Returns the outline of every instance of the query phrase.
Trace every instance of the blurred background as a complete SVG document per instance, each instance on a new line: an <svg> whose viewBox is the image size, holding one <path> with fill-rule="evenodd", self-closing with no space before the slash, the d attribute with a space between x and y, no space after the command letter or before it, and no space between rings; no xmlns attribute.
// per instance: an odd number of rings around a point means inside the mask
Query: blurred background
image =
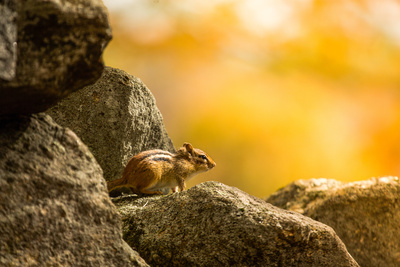
<svg viewBox="0 0 400 267"><path fill-rule="evenodd" d="M294 180L314 178L332 178L342 181L354 181L389 175L399 175L400 168L400 0L341 0L335 1L303 0L184 0L103 0L109 11L114 36L104 53L106 65L121 69L141 79L151 90L163 115L166 129L177 148L187 141L210 154L218 166L210 172L198 176L189 182L189 187L208 180L215 180L236 187L258 197L265 197Z"/></svg>

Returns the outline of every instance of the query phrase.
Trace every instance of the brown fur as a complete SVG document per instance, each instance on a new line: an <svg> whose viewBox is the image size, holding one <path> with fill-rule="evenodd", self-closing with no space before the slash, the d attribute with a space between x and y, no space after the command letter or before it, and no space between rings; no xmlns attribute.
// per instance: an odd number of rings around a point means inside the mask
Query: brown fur
<svg viewBox="0 0 400 267"><path fill-rule="evenodd" d="M174 193L179 188L182 192L186 187L186 181L198 173L210 170L217 164L204 152L199 149L193 148L191 144L186 143L174 153L161 150L150 150L142 152L136 155L129 160L124 170L121 178L107 183L108 190L109 192L119 187L129 187L134 193L153 194L163 194L162 188L171 188Z"/></svg>

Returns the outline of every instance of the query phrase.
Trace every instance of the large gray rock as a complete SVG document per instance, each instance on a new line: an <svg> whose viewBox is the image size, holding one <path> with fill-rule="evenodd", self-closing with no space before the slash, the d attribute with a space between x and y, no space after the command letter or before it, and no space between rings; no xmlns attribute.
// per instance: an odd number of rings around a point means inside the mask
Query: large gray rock
<svg viewBox="0 0 400 267"><path fill-rule="evenodd" d="M17 26L15 22L17 17L15 1L8 1L7 4L3 2L0 3L0 80L10 80L15 77L16 69L16 60L17 52L16 54L17 30Z"/></svg>
<svg viewBox="0 0 400 267"><path fill-rule="evenodd" d="M400 266L400 233L399 229L400 221L400 185L398 177L384 177L377 179L348 183L343 183L330 179L321 179L299 180L277 191L268 198L267 202L282 208L299 212L332 227L344 243L350 253L361 266Z"/></svg>
<svg viewBox="0 0 400 267"><path fill-rule="evenodd" d="M56 125L48 115L39 114L28 117L3 117L0 123L0 266L146 266L145 262L121 239L121 225L120 218L108 196L101 169L88 149L71 130Z"/></svg>
<svg viewBox="0 0 400 267"><path fill-rule="evenodd" d="M123 217L123 236L129 245L136 249L149 264L155 266L336 266L359 266L350 255L341 241L330 227L294 212L289 212L275 207L258 198L249 195L235 188L215 182L207 182L198 185L186 191L162 197L137 198L133 196L118 197L113 200Z"/></svg>
<svg viewBox="0 0 400 267"><path fill-rule="evenodd" d="M121 70L107 67L102 76L95 84L86 87L72 94L47 111L54 119L59 124L72 129L90 149L104 171L104 179L113 180L121 177L124 168L129 159L137 153L145 150L157 148L174 152L174 147L165 130L162 116L156 105L155 99L148 88L138 79Z"/></svg>
<svg viewBox="0 0 400 267"><path fill-rule="evenodd" d="M96 81L100 76L104 68L101 58L103 50L111 38L111 30L109 26L107 11L101 0L67 0L63 1L53 0L46 1L42 0L9 0L0 2L0 114L28 114L43 111L70 93Z"/></svg>

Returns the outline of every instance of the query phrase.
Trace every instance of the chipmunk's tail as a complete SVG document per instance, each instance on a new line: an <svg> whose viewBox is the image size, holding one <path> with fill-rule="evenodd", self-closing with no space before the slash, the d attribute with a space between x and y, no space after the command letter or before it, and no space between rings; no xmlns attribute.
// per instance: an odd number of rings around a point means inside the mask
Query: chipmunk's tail
<svg viewBox="0 0 400 267"><path fill-rule="evenodd" d="M107 182L107 184L108 192L112 191L112 190L126 185L126 180L122 178L112 181Z"/></svg>

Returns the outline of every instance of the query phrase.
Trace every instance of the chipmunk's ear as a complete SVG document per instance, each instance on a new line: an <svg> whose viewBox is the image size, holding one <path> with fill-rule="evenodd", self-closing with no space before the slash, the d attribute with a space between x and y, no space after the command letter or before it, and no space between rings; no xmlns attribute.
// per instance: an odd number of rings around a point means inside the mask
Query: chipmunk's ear
<svg viewBox="0 0 400 267"><path fill-rule="evenodd" d="M183 147L185 147L186 150L191 154L193 154L193 150L194 150L192 145L189 143L185 143L184 142Z"/></svg>

